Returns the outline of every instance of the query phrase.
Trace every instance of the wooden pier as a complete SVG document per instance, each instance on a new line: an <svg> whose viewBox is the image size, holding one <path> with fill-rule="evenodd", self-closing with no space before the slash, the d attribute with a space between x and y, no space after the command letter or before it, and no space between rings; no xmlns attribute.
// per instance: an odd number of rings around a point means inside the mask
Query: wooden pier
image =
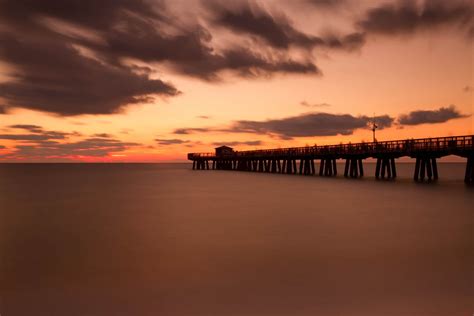
<svg viewBox="0 0 474 316"><path fill-rule="evenodd" d="M445 156L452 155L466 158L467 162L464 181L468 184L474 184L474 135L460 136L414 139L377 142L316 146L240 151L235 151L231 148L224 146L217 148L215 153L189 153L187 158L193 162L193 170L232 170L289 174L316 175L316 162L319 161L319 176L333 177L338 174L336 160L341 159L345 160L344 177L357 178L364 176L363 160L369 158L376 159L375 178L380 179L395 179L397 175L395 160L401 157L409 157L415 159L414 181L434 181L438 179L437 159Z"/></svg>

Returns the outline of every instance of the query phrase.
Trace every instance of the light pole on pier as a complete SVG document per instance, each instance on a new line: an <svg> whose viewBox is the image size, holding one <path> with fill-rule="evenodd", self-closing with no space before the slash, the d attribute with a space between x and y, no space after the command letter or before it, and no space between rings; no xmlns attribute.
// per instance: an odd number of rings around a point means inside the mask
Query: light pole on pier
<svg viewBox="0 0 474 316"><path fill-rule="evenodd" d="M374 144L377 140L376 139L376 129L378 128L378 124L377 126L375 119L375 115L374 113L372 124L373 140Z"/></svg>

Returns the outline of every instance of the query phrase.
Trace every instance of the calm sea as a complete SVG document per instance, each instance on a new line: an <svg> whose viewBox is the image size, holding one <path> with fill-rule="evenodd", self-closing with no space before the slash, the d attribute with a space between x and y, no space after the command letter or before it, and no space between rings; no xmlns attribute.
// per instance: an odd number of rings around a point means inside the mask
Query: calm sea
<svg viewBox="0 0 474 316"><path fill-rule="evenodd" d="M474 189L463 184L464 164L440 164L440 182L422 185L412 181L413 164L398 164L399 178L395 181L376 181L373 177L373 165L366 164L366 178L360 180L332 178L222 171L192 171L189 164L2 164L0 170L0 316L135 316L148 315L171 316L215 316L384 315L408 316L413 315L467 316L473 313L473 215Z"/></svg>

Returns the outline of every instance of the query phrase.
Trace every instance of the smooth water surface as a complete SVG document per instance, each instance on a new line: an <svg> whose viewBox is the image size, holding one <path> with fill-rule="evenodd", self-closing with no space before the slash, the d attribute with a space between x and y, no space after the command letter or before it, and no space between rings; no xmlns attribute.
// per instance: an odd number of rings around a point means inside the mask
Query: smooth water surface
<svg viewBox="0 0 474 316"><path fill-rule="evenodd" d="M412 182L413 164L398 164L399 178L395 181L376 181L373 177L373 165L366 164L366 177L362 179L333 178L224 171L192 171L187 164L2 164L0 168L0 310L1 316L58 315L73 316L152 315L169 316L240 315L244 316L279 315L364 315L428 315L465 316L473 313L473 215L474 189L463 184L464 164L440 164L440 179L437 183L421 184Z"/></svg>

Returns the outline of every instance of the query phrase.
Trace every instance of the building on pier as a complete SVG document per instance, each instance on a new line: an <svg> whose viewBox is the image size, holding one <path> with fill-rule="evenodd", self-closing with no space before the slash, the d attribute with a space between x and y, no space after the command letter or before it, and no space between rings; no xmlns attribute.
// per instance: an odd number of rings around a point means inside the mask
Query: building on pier
<svg viewBox="0 0 474 316"><path fill-rule="evenodd" d="M215 148L215 155L218 156L232 155L234 152L233 148L228 146L222 146Z"/></svg>

